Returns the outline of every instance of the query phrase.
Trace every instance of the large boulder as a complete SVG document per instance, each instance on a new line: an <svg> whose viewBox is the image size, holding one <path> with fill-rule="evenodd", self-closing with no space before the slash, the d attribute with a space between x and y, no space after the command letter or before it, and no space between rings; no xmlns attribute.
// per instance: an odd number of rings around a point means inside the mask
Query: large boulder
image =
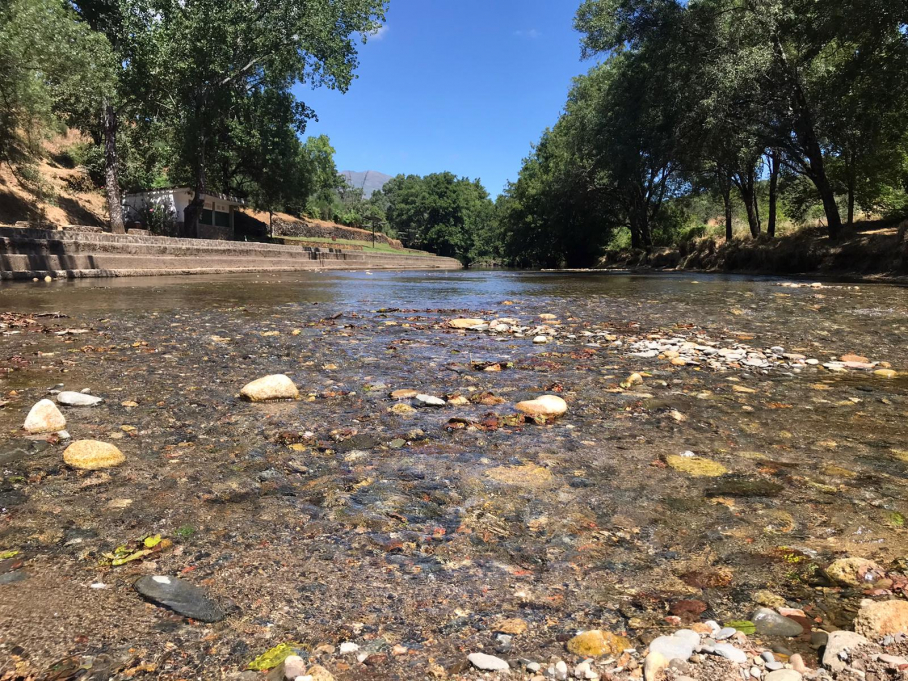
<svg viewBox="0 0 908 681"><path fill-rule="evenodd" d="M32 434L54 433L65 429L66 425L66 419L53 402L47 399L42 399L32 407L25 420L24 425L25 430Z"/></svg>
<svg viewBox="0 0 908 681"><path fill-rule="evenodd" d="M829 634L822 658L822 665L833 672L841 672L847 667L855 649L864 646L871 645L871 641L857 633L848 631L838 630Z"/></svg>
<svg viewBox="0 0 908 681"><path fill-rule="evenodd" d="M89 440L82 440L74 442L68 446L63 455L65 463L74 468L85 470L97 470L117 466L125 462L125 456L116 446L104 442Z"/></svg>
<svg viewBox="0 0 908 681"><path fill-rule="evenodd" d="M277 374L264 377L251 382L242 388L240 395L251 402L258 402L299 398L299 391L291 379L284 374Z"/></svg>
<svg viewBox="0 0 908 681"><path fill-rule="evenodd" d="M879 601L863 600L854 622L854 628L857 633L874 640L889 635L908 634L908 601L898 600Z"/></svg>

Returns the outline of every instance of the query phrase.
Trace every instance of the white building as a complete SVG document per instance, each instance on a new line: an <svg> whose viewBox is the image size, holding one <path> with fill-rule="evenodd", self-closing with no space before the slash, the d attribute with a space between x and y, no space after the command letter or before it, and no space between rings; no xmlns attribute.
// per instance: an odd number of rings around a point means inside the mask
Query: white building
<svg viewBox="0 0 908 681"><path fill-rule="evenodd" d="M159 233L173 235L179 235L185 218L185 210L194 196L194 190L187 187L178 187L127 194L123 197L124 217L126 224ZM232 240L234 236L235 209L246 204L242 201L222 194L202 194L204 205L200 219L198 234L199 238Z"/></svg>

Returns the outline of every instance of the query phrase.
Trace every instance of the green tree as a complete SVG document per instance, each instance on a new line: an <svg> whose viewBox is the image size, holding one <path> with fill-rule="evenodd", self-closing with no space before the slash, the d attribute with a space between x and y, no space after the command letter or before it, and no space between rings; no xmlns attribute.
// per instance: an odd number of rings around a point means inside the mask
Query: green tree
<svg viewBox="0 0 908 681"><path fill-rule="evenodd" d="M399 175L388 182L381 192L382 199L387 201L387 220L390 227L408 246L427 249L440 255L457 258L468 264L475 254L476 240L490 231L494 214L492 202L480 181L456 177L453 173L445 172L428 175L424 177Z"/></svg>
<svg viewBox="0 0 908 681"><path fill-rule="evenodd" d="M93 34L61 0L12 0L0 9L0 162L12 163L25 162L39 154L42 135L62 120L79 120L93 117L98 121L104 99L113 89L113 58L110 47L104 38Z"/></svg>
<svg viewBox="0 0 908 681"><path fill-rule="evenodd" d="M166 68L163 86L178 104L167 117L173 131L180 171L195 191L185 216L186 234L195 236L203 202L202 194L209 189L212 158L216 156L218 145L231 144L234 136L245 132L224 123L229 120L242 127L243 118L235 115L250 95L267 91L288 94L297 81L347 91L357 64L355 41L373 32L385 15L384 0L159 0L161 23L161 59ZM301 127L312 112L304 107L295 109L297 127Z"/></svg>

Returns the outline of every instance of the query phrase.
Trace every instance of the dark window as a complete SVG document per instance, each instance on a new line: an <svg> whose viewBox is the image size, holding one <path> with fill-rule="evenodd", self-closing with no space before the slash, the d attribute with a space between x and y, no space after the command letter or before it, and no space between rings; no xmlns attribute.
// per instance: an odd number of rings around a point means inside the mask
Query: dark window
<svg viewBox="0 0 908 681"><path fill-rule="evenodd" d="M215 211L214 216L214 224L219 227L226 228L230 228L230 216L228 212Z"/></svg>
<svg viewBox="0 0 908 681"><path fill-rule="evenodd" d="M213 211L209 209L203 209L200 220L200 224L210 225L214 225L213 218Z"/></svg>

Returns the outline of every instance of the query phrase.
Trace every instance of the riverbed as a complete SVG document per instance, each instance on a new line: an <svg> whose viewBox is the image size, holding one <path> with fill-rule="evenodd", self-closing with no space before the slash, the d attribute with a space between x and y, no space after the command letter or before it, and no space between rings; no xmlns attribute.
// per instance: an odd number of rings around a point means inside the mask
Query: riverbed
<svg viewBox="0 0 908 681"><path fill-rule="evenodd" d="M823 569L838 557L866 557L896 573L905 570L908 497L908 288L727 276L466 272L448 273L343 272L0 284L0 502L0 575L0 678L39 678L58 668L58 678L217 678L238 671L281 642L343 679L481 678L465 658L484 651L520 665L582 659L565 651L565 642L580 630L601 629L621 634L640 647L678 622L746 620L768 592L831 627L848 628L863 592L831 583ZM95 407L62 407L69 437L112 442L126 455L124 465L99 471L76 471L62 462L68 439L26 436L21 426L32 405L60 390L89 391L105 400ZM205 589L228 615L215 624L196 622L142 599L132 586L142 575L174 575ZM287 374L302 393L297 401L249 404L238 396L246 382L271 374ZM558 419L527 419L513 405L544 393L562 397L569 411ZM129 556L160 535L164 545L116 566L110 556ZM389 394L407 389L441 399L444 407ZM817 664L809 636L785 644ZM506 620L523 622L507 643L495 638ZM475 328L452 328L451 320L482 319ZM697 602L694 616L677 603Z"/></svg>

